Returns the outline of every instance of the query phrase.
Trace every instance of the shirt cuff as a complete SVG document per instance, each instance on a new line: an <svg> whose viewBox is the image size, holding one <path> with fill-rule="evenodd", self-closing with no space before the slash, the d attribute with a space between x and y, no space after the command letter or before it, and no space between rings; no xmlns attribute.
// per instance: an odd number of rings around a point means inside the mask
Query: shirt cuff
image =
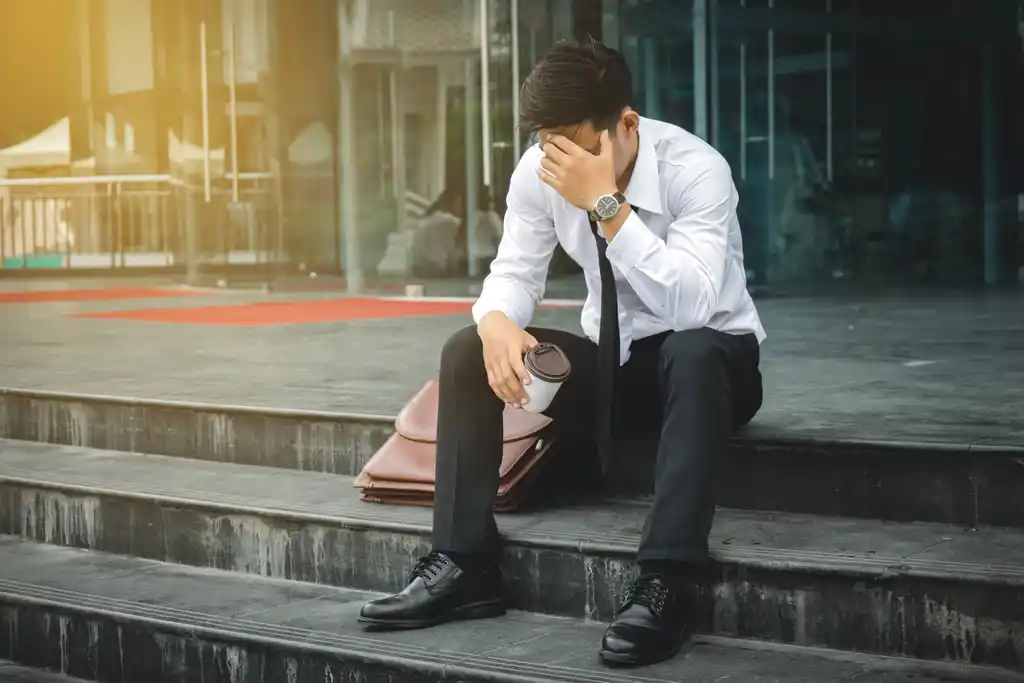
<svg viewBox="0 0 1024 683"><path fill-rule="evenodd" d="M490 280L485 282L483 291L473 306L472 311L474 322L478 324L486 314L496 311L504 313L508 318L523 329L529 324L533 309L532 303L528 295L516 290L515 285L503 282Z"/></svg>
<svg viewBox="0 0 1024 683"><path fill-rule="evenodd" d="M606 254L611 264L618 268L623 274L627 273L648 257L652 252L656 251L661 240L648 229L634 210L631 213L608 245Z"/></svg>

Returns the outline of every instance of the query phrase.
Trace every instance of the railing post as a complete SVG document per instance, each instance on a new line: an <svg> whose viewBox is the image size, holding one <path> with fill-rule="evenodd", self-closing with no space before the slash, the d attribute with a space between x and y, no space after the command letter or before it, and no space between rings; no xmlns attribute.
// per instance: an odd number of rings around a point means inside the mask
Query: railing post
<svg viewBox="0 0 1024 683"><path fill-rule="evenodd" d="M65 258L61 268L71 268L75 255L89 255L93 266L114 269L129 268L127 254L136 248L144 251L178 249L183 232L171 237L168 221L174 218L166 200L171 191L167 187L180 185L168 174L137 174L139 175L39 178L0 178L0 265L10 256L16 260L10 265L29 269L37 244L50 254L60 251ZM10 195L6 188L22 188L18 194ZM142 192L132 193L131 187L139 187ZM15 209L19 209L18 220L14 220ZM240 180L251 174L241 173ZM168 259L166 265L173 265L174 261ZM96 257L102 258L102 264L95 261Z"/></svg>
<svg viewBox="0 0 1024 683"><path fill-rule="evenodd" d="M110 255L111 269L116 268L116 250L115 229L114 224L115 222L114 215L116 211L116 204L113 198L113 194L115 190L113 183L108 183L106 186L107 209L106 214L108 230L108 247Z"/></svg>
<svg viewBox="0 0 1024 683"><path fill-rule="evenodd" d="M120 182L115 183L116 210L117 216L117 253L121 268L123 269L125 265L124 246L124 212L122 186Z"/></svg>
<svg viewBox="0 0 1024 683"><path fill-rule="evenodd" d="M229 125L230 134L231 176L232 201L235 205L239 203L239 175L238 142L237 86L236 65L236 46L234 18L234 6L232 6L232 16L227 26L228 35L227 39L228 65Z"/></svg>
<svg viewBox="0 0 1024 683"><path fill-rule="evenodd" d="M28 241L28 237L26 229L26 222L24 214L24 200L22 199L20 203L21 204L19 214L21 219L22 249L22 269L26 269L28 261L27 257L29 252Z"/></svg>

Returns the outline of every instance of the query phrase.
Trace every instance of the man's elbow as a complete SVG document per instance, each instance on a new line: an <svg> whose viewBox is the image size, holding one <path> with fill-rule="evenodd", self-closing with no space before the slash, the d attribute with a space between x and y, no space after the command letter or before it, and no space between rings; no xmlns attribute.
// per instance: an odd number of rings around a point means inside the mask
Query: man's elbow
<svg viewBox="0 0 1024 683"><path fill-rule="evenodd" d="M700 329L707 326L718 308L719 293L711 279L703 274L699 274L693 287L680 287L676 292L672 304L669 308L670 313L667 321L674 330Z"/></svg>

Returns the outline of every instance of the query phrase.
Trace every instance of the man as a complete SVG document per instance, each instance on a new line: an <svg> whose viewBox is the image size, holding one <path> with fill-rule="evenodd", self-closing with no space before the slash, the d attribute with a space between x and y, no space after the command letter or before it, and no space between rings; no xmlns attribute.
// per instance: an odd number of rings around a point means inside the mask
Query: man
<svg viewBox="0 0 1024 683"><path fill-rule="evenodd" d="M433 553L420 561L403 593L366 604L360 620L377 626L416 627L504 613L497 530L491 509L499 481L503 405L525 403L523 352L539 342L555 343L569 356L573 371L546 412L563 431L583 426L597 446L602 467L608 469L612 429L652 427L660 431L654 498L638 549L639 576L601 642L601 657L614 663L649 663L673 656L693 629L695 614L690 590L695 570L707 561L716 476L734 429L752 419L763 399L758 347L765 334L746 286L740 230L736 217L737 195L727 162L707 144L678 127L641 117L634 111L631 75L621 54L599 43L557 45L540 60L522 88L521 122L537 134L539 143L527 151L512 176L501 244L473 313L477 326L456 333L444 347L441 358ZM557 243L583 268L589 293L581 315L585 339L563 331L526 327L544 291L547 266Z"/></svg>

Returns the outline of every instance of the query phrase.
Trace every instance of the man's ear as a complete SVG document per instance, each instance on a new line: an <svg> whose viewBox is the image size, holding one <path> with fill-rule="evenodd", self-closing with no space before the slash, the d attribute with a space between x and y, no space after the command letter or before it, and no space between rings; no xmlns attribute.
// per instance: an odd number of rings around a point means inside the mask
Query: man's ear
<svg viewBox="0 0 1024 683"><path fill-rule="evenodd" d="M639 116L637 112L630 107L627 107L623 112L620 120L622 122L625 132L629 133L637 130L639 126Z"/></svg>

